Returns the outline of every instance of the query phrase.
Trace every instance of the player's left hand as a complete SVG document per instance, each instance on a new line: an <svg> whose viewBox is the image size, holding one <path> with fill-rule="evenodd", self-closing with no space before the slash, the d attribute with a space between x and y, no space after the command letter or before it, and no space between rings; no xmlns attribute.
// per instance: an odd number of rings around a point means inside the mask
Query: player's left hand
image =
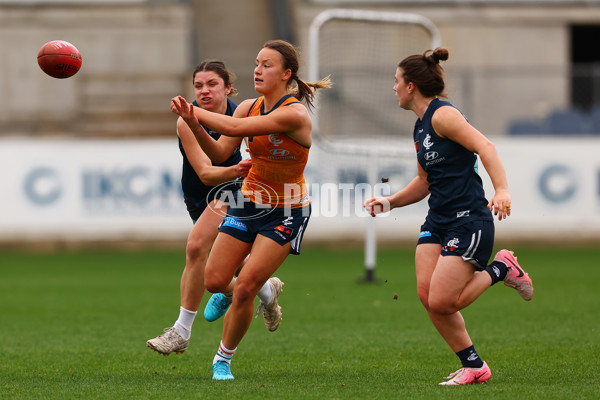
<svg viewBox="0 0 600 400"><path fill-rule="evenodd" d="M511 215L511 199L510 194L508 190L501 190L496 192L494 196L490 201L487 206L490 211L496 216L497 215L499 221L506 218Z"/></svg>
<svg viewBox="0 0 600 400"><path fill-rule="evenodd" d="M245 177L247 176L252 165L252 160L250 159L243 159L236 165L237 169L237 174L238 172L239 177Z"/></svg>

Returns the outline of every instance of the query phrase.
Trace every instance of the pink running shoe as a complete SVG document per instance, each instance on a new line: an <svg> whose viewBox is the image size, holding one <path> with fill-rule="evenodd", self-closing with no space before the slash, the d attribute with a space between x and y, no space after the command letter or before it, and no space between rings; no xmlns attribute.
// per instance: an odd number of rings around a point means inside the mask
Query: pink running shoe
<svg viewBox="0 0 600 400"><path fill-rule="evenodd" d="M439 385L462 385L478 383L484 383L488 381L491 377L491 371L487 364L485 361L483 366L479 368L470 368L464 367L454 372L445 378L450 380L439 383Z"/></svg>
<svg viewBox="0 0 600 400"><path fill-rule="evenodd" d="M505 249L502 249L496 255L493 261L499 261L504 263L508 268L508 272L504 280L504 284L515 289L525 301L529 301L532 299L534 291L532 281L524 270L519 265L513 252Z"/></svg>

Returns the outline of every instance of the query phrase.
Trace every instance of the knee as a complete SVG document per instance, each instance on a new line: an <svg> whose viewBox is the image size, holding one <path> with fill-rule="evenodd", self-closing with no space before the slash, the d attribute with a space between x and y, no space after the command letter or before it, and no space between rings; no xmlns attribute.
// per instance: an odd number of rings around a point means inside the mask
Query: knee
<svg viewBox="0 0 600 400"><path fill-rule="evenodd" d="M210 250L210 246L206 244L203 240L199 239L188 239L186 247L186 253L187 259L193 262L197 260L202 258L206 259Z"/></svg>
<svg viewBox="0 0 600 400"><path fill-rule="evenodd" d="M445 299L430 296L428 300L428 311L436 314L445 315L449 315L454 313L458 311L455 305Z"/></svg>
<svg viewBox="0 0 600 400"><path fill-rule="evenodd" d="M224 292L231 280L231 278L228 280L221 276L216 276L212 274L205 273L204 281L206 290L212 293Z"/></svg>
<svg viewBox="0 0 600 400"><path fill-rule="evenodd" d="M249 282L242 282L238 279L235 286L234 291L234 297L238 302L254 301L254 297L256 296L257 292L254 285Z"/></svg>
<svg viewBox="0 0 600 400"><path fill-rule="evenodd" d="M429 310L429 293L427 289L421 287L417 287L417 293L420 301L423 306L428 310Z"/></svg>

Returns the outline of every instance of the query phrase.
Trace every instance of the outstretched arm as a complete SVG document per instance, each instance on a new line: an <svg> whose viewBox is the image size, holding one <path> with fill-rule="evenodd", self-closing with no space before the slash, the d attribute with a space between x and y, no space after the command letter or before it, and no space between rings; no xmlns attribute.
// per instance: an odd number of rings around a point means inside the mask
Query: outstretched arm
<svg viewBox="0 0 600 400"><path fill-rule="evenodd" d="M184 132L187 130L193 135L206 155L215 163L221 163L228 159L238 146L240 145L242 138L229 138L221 136L218 140L214 140L204 129L194 114L194 106L181 97L178 97L179 101L172 100L171 105L171 110L180 116L177 122L177 126L178 132ZM206 112L212 114L221 115L207 111Z"/></svg>
<svg viewBox="0 0 600 400"><path fill-rule="evenodd" d="M178 129L178 134L180 138L186 155L195 172L202 182L207 185L214 186L240 177L244 177L247 175L252 163L250 159L243 160L239 163L235 165L227 167L222 167L214 166L208 156L202 150L195 137L186 124L182 129Z"/></svg>
<svg viewBox="0 0 600 400"><path fill-rule="evenodd" d="M179 96L172 99L171 109L180 115L179 111L193 110L196 119L204 125L223 135L233 137L245 137L266 135L274 133L284 133L303 145L311 146L311 120L306 107L298 103L278 108L265 115L245 117L254 100L246 100L240 104L233 117L210 112L200 108L191 106L183 97ZM188 120L186 115L186 122L194 123ZM242 116L246 118L234 118Z"/></svg>

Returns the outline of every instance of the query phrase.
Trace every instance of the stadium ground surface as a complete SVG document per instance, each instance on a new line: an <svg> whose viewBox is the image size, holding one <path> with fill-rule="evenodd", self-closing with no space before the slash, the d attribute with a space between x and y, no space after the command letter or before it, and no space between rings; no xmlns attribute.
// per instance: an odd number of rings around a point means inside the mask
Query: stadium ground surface
<svg viewBox="0 0 600 400"><path fill-rule="evenodd" d="M280 300L285 315L278 331L269 333L260 319L255 319L232 362L233 382L212 382L210 366L221 335L222 321L207 323L200 315L195 322L190 348L183 354L163 357L145 347L145 341L157 335L176 320L179 303L179 281L184 262L184 251L104 251L56 252L41 254L2 251L0 258L0 399L421 399L444 398L533 399L597 398L600 386L600 343L599 248L515 248L519 260L533 278L536 297L529 303L522 301L515 291L500 284L493 287L463 313L477 350L492 368L493 376L488 384L463 387L441 387L436 384L449 373L459 368L458 360L434 330L416 296L412 248L382 250L378 253L377 284L358 283L364 272L362 251L307 248L301 256L288 258L277 274L286 284ZM205 294L201 309L209 298Z"/></svg>

